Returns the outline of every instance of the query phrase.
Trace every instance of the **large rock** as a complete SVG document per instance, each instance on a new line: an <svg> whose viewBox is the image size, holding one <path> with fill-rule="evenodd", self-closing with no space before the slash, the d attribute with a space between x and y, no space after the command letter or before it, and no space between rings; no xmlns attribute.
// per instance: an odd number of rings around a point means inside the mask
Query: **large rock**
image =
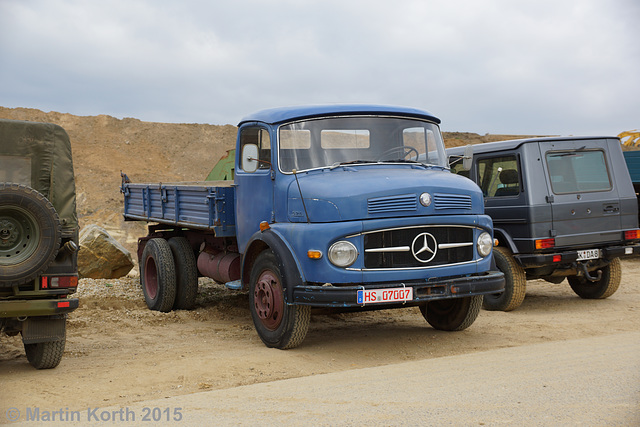
<svg viewBox="0 0 640 427"><path fill-rule="evenodd" d="M104 229L96 225L88 225L82 229L79 238L80 250L78 254L78 269L80 277L98 279L113 279L125 276L134 266L130 252L126 249L117 241Z"/></svg>

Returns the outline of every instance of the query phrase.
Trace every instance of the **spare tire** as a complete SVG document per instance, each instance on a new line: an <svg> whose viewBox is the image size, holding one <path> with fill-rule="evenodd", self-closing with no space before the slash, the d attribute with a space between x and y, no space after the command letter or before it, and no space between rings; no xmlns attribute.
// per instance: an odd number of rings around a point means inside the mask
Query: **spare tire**
<svg viewBox="0 0 640 427"><path fill-rule="evenodd" d="M34 189L24 185L9 183L0 183L0 286L23 284L33 280L49 266L57 254L61 243L61 224L56 210L46 197Z"/></svg>

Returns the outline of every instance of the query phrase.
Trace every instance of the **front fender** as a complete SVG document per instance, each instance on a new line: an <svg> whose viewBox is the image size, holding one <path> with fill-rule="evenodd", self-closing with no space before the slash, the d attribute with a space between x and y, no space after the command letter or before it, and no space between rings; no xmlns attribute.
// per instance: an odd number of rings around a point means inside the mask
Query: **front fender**
<svg viewBox="0 0 640 427"><path fill-rule="evenodd" d="M499 246L504 246L508 248L511 252L515 254L519 253L519 251L510 235L503 229L499 228L494 228L493 232L494 238L497 238L499 242Z"/></svg>
<svg viewBox="0 0 640 427"><path fill-rule="evenodd" d="M268 230L257 232L250 238L246 249L242 259L242 279L243 287L249 288L250 275L255 260L260 253L265 250L270 250L275 254L282 277L285 290L285 296L288 303L293 301L293 291L296 286L301 286L305 281L303 273L300 264L291 247L285 239L276 231L269 229Z"/></svg>

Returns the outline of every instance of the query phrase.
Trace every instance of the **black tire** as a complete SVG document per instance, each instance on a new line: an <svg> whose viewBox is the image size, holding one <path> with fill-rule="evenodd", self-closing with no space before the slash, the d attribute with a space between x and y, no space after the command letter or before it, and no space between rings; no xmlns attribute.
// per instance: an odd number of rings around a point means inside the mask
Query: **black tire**
<svg viewBox="0 0 640 427"><path fill-rule="evenodd" d="M458 298L438 300L425 303L420 305L420 310L423 316L432 327L438 330L449 331L460 331L469 327L477 319L482 303L482 296L472 296L470 297Z"/></svg>
<svg viewBox="0 0 640 427"><path fill-rule="evenodd" d="M619 287L621 280L621 264L619 258L615 258L605 267L600 269L602 273L601 279L595 282L592 282L583 277L573 276L568 276L568 281L573 291L579 296L584 299L603 299L607 298L615 293Z"/></svg>
<svg viewBox="0 0 640 427"><path fill-rule="evenodd" d="M30 344L24 344L25 351L27 359L32 366L37 369L49 369L57 367L61 360L65 349L66 338L55 341L45 342Z"/></svg>
<svg viewBox="0 0 640 427"><path fill-rule="evenodd" d="M170 312L174 304L176 292L176 279L175 266L171 249L167 241L161 238L153 238L146 242L141 261L141 283L146 303L149 309L164 312Z"/></svg>
<svg viewBox="0 0 640 427"><path fill-rule="evenodd" d="M497 268L505 274L505 290L501 293L484 295L483 308L490 311L511 311L519 307L522 303L526 294L526 274L524 270L515 260L511 251L504 247L495 247L493 253Z"/></svg>
<svg viewBox="0 0 640 427"><path fill-rule="evenodd" d="M195 254L188 240L183 237L174 237L167 240L171 249L175 266L176 282L176 294L173 309L181 309L188 310L194 307L198 289L198 272Z"/></svg>
<svg viewBox="0 0 640 427"><path fill-rule="evenodd" d="M267 347L283 349L288 349L296 347L301 344L306 336L309 327L311 310L310 306L294 305L288 305L285 300L285 293L286 287L275 254L268 250L261 253L257 258L252 268L250 278L249 299L252 318L257 332L261 339Z"/></svg>
<svg viewBox="0 0 640 427"><path fill-rule="evenodd" d="M32 281L45 271L57 255L61 241L61 224L56 210L46 197L37 191L27 186L0 182L0 284L23 284Z"/></svg>

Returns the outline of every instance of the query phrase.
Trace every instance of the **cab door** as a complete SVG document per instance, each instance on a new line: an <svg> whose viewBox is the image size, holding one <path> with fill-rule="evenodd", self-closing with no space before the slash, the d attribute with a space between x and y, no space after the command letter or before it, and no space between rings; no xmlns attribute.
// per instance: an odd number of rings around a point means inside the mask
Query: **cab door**
<svg viewBox="0 0 640 427"><path fill-rule="evenodd" d="M555 247L570 246L588 248L603 243L621 240L621 217L619 196L612 170L612 164L607 147L607 141L603 139L584 139L580 140L562 140L538 142L544 170L546 183L548 192L547 199L551 206L552 214L552 228L549 235L555 238Z"/></svg>
<svg viewBox="0 0 640 427"><path fill-rule="evenodd" d="M236 155L236 168L235 172L236 196L235 204L236 212L236 233L238 245L240 252L244 252L246 245L253 234L259 231L260 222L265 221L272 222L273 214L273 189L272 152L268 129L257 123L247 123L239 131L239 145ZM258 145L258 165L256 171L245 171L242 166L243 149L247 144Z"/></svg>

